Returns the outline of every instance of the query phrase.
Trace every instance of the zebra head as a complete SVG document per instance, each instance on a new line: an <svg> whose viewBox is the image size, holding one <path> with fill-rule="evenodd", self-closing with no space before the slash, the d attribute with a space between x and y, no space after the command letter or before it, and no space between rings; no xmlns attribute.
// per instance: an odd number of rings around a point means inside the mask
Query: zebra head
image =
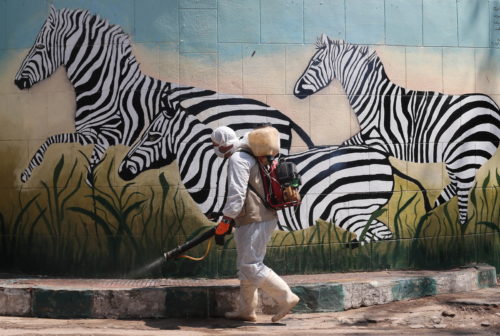
<svg viewBox="0 0 500 336"><path fill-rule="evenodd" d="M132 149L127 154L120 165L118 173L121 178L127 181L133 179L141 173L146 170L159 168L163 166L168 165L174 161L176 155L171 151L172 146L171 139L169 135L172 131L172 121L179 117L175 114L175 110L166 110L161 113L153 120L148 128L144 133L142 137Z"/></svg>
<svg viewBox="0 0 500 336"><path fill-rule="evenodd" d="M335 77L334 69L330 55L332 42L325 34L323 34L317 41L315 46L317 50L313 56L304 72L297 81L294 88L294 95L299 98L302 99L321 90L329 84Z"/></svg>
<svg viewBox="0 0 500 336"><path fill-rule="evenodd" d="M15 85L20 89L28 89L38 82L50 76L63 62L63 43L58 36L58 31L60 23L59 17L60 13L51 4L49 14L38 34L34 44L25 58L15 77Z"/></svg>

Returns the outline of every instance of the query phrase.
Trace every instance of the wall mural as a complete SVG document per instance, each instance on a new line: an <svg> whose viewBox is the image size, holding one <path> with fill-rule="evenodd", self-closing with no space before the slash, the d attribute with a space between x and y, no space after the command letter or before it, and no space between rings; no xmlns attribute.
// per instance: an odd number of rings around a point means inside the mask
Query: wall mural
<svg viewBox="0 0 500 336"><path fill-rule="evenodd" d="M402 160L423 163L444 162L451 182L441 192L434 204L434 208L457 196L461 224L465 224L468 216L468 201L470 191L474 185L476 172L497 150L500 138L500 110L494 101L488 96L481 94L449 95L430 91L415 91L398 86L389 79L384 69L382 62L375 52L369 48L332 40L323 34L316 46L317 50L303 74L298 80L294 89L294 94L301 99L319 91L336 79L339 80L359 121L361 131L346 141L342 145L367 145Z"/></svg>
<svg viewBox="0 0 500 336"><path fill-rule="evenodd" d="M255 123L272 122L281 133L283 152L288 152L292 139L291 130L295 130L308 146L312 145L309 136L289 118L280 112L259 101L235 96L220 96L216 92L185 86L181 86L152 78L142 73L132 51L128 37L119 26L110 24L105 20L84 10L56 9L51 5L49 15L42 27L31 49L22 64L15 78L15 83L19 89L27 89L50 76L60 65L66 68L68 77L76 92L75 133L50 136L40 147L21 176L21 181L26 182L30 177L34 168L40 165L49 146L55 143L78 143L82 145L92 144L94 147L90 161L87 183L92 184L96 167L103 159L108 148L119 144L131 146L152 119L164 109L162 103L166 97L173 105L180 97L185 104L189 104L189 110L209 125L227 124L240 134L250 130Z"/></svg>
<svg viewBox="0 0 500 336"><path fill-rule="evenodd" d="M500 185L500 174L477 181L477 171L496 153L500 140L500 110L492 98L482 94L449 95L430 91L415 91L399 86L390 80L377 53L368 47L330 39L323 34L316 44L316 51L294 87L294 100L304 99L327 87L336 78L340 83L359 122L360 132L338 146L315 146L310 135L286 114L259 100L160 80L143 73L133 53L129 37L120 27L83 9L58 9L50 5L49 14L15 76L15 85L22 90L29 89L63 67L76 94L75 132L49 136L37 150L21 175L22 183L37 177L47 191L50 206L61 207L53 211L44 209L34 197L24 204L16 220L24 221L29 208L36 206L34 223L15 225L14 234L29 231L28 244L32 242L36 224L44 220L50 234L54 235L54 246L63 240L64 212L79 214L89 240L87 221L94 224L99 252L93 255L94 261L109 255L111 265L126 262L131 249L139 257L144 250L171 248L189 235L185 230L185 204L180 196L182 187L175 188L165 178L164 169L177 169L182 186L204 215L213 217L220 213L225 203L227 161L216 158L209 138L213 128L225 124L242 136L256 124L269 122L280 131L282 158L294 162L302 176L300 191L303 201L300 206L279 211L279 231L271 244L284 250L271 250L268 254L271 263L281 264L281 253L286 253L288 268L274 267L284 273L304 272L309 263L325 260L316 270L364 269L365 252L346 252L345 260L358 260L359 265L331 264L334 245L364 248L378 245L369 242L386 241L396 244L379 254L395 260L410 250L416 261L412 266L428 266L427 243L418 239L432 231L435 237L491 232L500 234L498 219L498 187L491 196L484 191L494 178ZM53 182L54 196L35 168L40 166L49 147L55 143L92 145L92 152L87 164L86 179L92 206L66 204L82 188L79 179L73 191L67 191L70 179L77 179L76 162L69 170L68 180L61 186L61 172L66 169L63 156L58 163L46 162L54 167ZM427 191L418 180L401 171L391 162L392 158L415 163L444 163L450 182L440 193L431 207ZM151 187L151 197L140 191L131 191L133 183L147 170L157 170L161 188L158 210L155 190ZM110 147L124 144L129 148L125 157L112 158L106 175L110 191L96 185L98 167L103 162ZM169 269L171 275L199 275L190 261L183 261ZM234 262L228 259L224 266L218 265L213 276L233 275ZM447 248L460 250L460 254L466 254L470 244L439 246L435 254ZM14 240L11 245L3 243L4 254L15 253L22 245ZM78 237L76 245L83 246L72 260L83 260L88 248ZM298 152L291 153L294 137L306 145ZM126 184L118 188L110 178L115 171ZM233 247L229 241L218 258L228 258ZM68 254L66 245L53 248L58 258ZM415 186L411 193L403 194L401 183L409 183ZM5 233L4 218L0 212L0 236ZM402 238L414 238L410 248L402 242ZM49 212L56 217L54 229L47 216ZM99 231L105 237L107 248L101 246ZM483 187L481 196L473 187L479 183ZM458 199L458 213L453 213L454 199ZM135 265L151 254L132 260ZM300 256L290 246L305 250ZM334 107L329 118L336 119ZM311 235L306 237L304 232L309 228ZM393 264L389 260L382 267ZM170 215L174 222L165 220Z"/></svg>
<svg viewBox="0 0 500 336"><path fill-rule="evenodd" d="M363 241L367 241L392 238L392 234L385 224L375 219L370 220L372 213L385 205L392 194L393 184L392 170L386 155L366 147L352 146L341 148L332 146L312 149L302 153L290 155L282 154L282 158L294 162L302 176L302 185L299 192L305 201L298 207L279 211L279 223L282 229L300 230L315 224L318 219L334 222L337 226L354 233ZM169 164L177 159L182 181L190 194L202 209L214 209L213 203L219 200L225 201L227 161L218 159L213 150L210 135L213 131L181 107L181 103L157 116L138 143L127 155L120 165L119 175L126 180L132 179L143 171L151 168ZM207 190L219 193L206 198ZM225 202L215 209L221 211ZM349 192L356 189L357 193Z"/></svg>
<svg viewBox="0 0 500 336"><path fill-rule="evenodd" d="M51 6L50 13L37 38L16 76L15 83L21 89L26 89L46 78L60 66L68 68L68 77L75 88L77 103L75 122L77 131L73 134L62 134L49 137L36 153L21 178L24 182L29 178L34 167L40 165L44 154L50 144L57 142L75 142L94 145L87 182L92 183L95 166L101 162L108 147L119 144L132 145L146 124L153 119L151 126L140 141L120 165L119 175L125 180L131 180L145 169L160 168L177 159L183 183L204 214L220 213L225 203L226 165L220 165L210 145L209 136L212 130L204 125L227 125L242 135L259 122L271 122L281 132L283 155L289 152L293 128L310 148L313 144L308 135L290 119L280 112L259 101L231 95L220 96L215 92L156 80L141 73L126 36L120 28L82 10L55 9ZM386 204L391 195L393 184L392 172L387 157L365 148L350 148L337 150L333 147L305 152L288 158L301 167L304 183L300 192L307 201L300 207L280 214L280 227L289 230L300 230L314 225L318 219L334 222L337 226L353 233L367 241L392 238L392 234L385 224L375 219L371 221L370 227L365 230L372 213ZM172 113L179 114L171 124L166 122L173 117ZM357 190L357 193L347 194L349 190ZM54 41L64 41L58 45Z"/></svg>

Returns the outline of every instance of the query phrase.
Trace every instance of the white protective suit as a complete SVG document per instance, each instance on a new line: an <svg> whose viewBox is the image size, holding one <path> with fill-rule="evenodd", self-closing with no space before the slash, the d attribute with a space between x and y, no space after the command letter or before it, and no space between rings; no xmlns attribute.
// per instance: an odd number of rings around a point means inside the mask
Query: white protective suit
<svg viewBox="0 0 500 336"><path fill-rule="evenodd" d="M234 238L237 250L237 262L238 276L240 280L248 280L258 286L262 280L268 276L270 270L263 262L266 252L266 247L273 233L277 226L277 218L272 220L257 222L240 226L235 228ZM226 205L223 210L223 215L228 217L235 218L239 215L244 205L247 192L250 170L254 165L258 164L255 158L246 152L236 152L229 158L228 173L228 189Z"/></svg>
<svg viewBox="0 0 500 336"><path fill-rule="evenodd" d="M258 197L255 204L256 196L246 193L250 181L255 188L255 178L259 173L255 167L258 163L255 157L243 151L237 151L237 147L244 148L248 146L245 138L241 142L236 142L237 138L235 133L230 128L222 126L212 132L212 139L217 156L229 158L228 171L228 192L225 206L222 214L233 219L238 219L243 209L247 210L258 209L257 213L258 217L249 216L249 222L237 220L234 236L237 252L237 262L238 276L240 280L240 299L239 306L236 311L225 313L226 318L255 322L257 320L256 311L258 300L258 293L256 289L260 288L277 302L278 310L272 318L273 323L280 320L299 302L299 298L292 292L286 282L263 263L266 252L266 248L273 232L277 226L276 213L265 208ZM261 221L251 222L256 218L260 217ZM247 215L246 210L243 216Z"/></svg>
<svg viewBox="0 0 500 336"><path fill-rule="evenodd" d="M223 210L223 215L234 219L239 215L243 208L245 203L251 168L258 163L254 157L246 152L237 151L238 147L248 148L246 135L240 142L234 132L231 128L224 126L220 126L213 132L211 137L214 144L214 150L219 157L224 157L227 152L222 152L218 149L233 146L228 150L232 153L229 159L228 170L228 191L226 199L226 204ZM277 220L273 219L266 221L261 221L237 227L235 229L234 237L237 250L237 262L238 276L240 280L247 280L258 286L262 280L268 276L270 269L263 262L266 252L266 246L270 239L273 232L277 226Z"/></svg>

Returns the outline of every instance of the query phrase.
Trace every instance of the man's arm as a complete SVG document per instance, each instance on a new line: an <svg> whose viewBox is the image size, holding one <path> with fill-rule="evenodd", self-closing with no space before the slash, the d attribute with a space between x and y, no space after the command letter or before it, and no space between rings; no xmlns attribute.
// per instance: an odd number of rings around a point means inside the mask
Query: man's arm
<svg viewBox="0 0 500 336"><path fill-rule="evenodd" d="M237 152L230 157L228 168L228 191L226 204L223 210L223 216L221 220L218 224L215 233L215 240L218 245L224 245L224 236L230 233L234 224L234 220L240 213L244 205L249 178L251 168L255 162L255 159L247 154L243 154L248 158L243 157L241 152Z"/></svg>

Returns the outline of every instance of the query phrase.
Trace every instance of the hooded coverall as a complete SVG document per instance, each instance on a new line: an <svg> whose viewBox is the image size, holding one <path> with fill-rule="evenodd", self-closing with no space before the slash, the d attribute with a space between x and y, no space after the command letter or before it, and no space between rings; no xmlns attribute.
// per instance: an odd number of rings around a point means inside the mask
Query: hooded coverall
<svg viewBox="0 0 500 336"><path fill-rule="evenodd" d="M248 188L249 183L263 196L263 189L257 161L252 155L242 151L237 151L229 157L228 176L228 189L226 205L223 210L223 215L235 219L235 230L234 237L237 250L237 262L238 276L240 280L248 280L258 286L262 280L268 276L270 269L263 262L266 251L266 247L277 224L277 211L265 208L262 200L256 195L254 191ZM239 146L244 148L245 144Z"/></svg>
<svg viewBox="0 0 500 336"><path fill-rule="evenodd" d="M264 194L263 185L258 163L255 157L243 150L251 151L245 138L239 142L234 131L224 125L215 129L211 136L217 156L229 159L228 170L228 190L226 204L223 210L223 221L217 225L222 227L223 233L228 225L224 218L233 219L236 227L234 236L237 250L237 262L238 276L240 280L240 305L236 311L225 313L227 318L238 319L248 321L256 321L256 309L258 298L257 289L260 288L278 303L278 312L271 318L274 323L285 316L298 303L299 299L290 289L286 282L263 263L267 244L277 225L277 215L275 210L266 208L263 200Z"/></svg>

